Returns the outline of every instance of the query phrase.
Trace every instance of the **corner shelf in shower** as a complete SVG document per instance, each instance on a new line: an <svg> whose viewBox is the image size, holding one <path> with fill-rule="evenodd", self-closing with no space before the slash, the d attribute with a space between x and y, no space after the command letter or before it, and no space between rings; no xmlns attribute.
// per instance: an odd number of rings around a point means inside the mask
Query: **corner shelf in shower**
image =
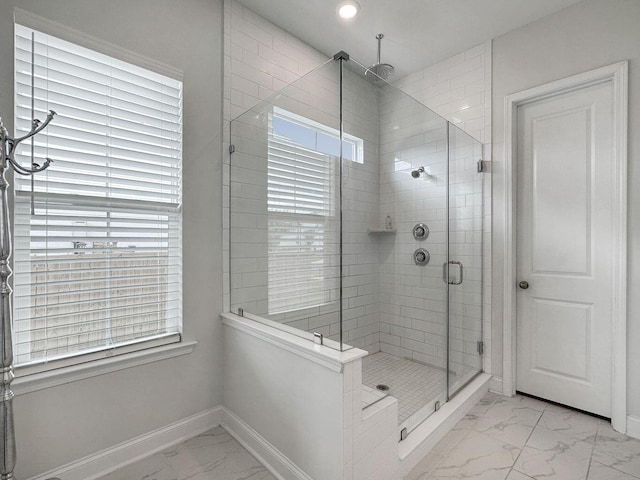
<svg viewBox="0 0 640 480"><path fill-rule="evenodd" d="M397 231L395 228L390 229L384 228L368 228L368 234L371 235L395 235Z"/></svg>

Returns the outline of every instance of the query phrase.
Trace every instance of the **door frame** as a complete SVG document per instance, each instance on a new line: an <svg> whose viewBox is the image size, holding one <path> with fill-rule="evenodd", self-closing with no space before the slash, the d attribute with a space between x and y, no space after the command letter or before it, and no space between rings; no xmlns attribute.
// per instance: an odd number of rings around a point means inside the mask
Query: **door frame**
<svg viewBox="0 0 640 480"><path fill-rule="evenodd" d="M623 61L509 95L505 99L505 155L504 170L505 202L504 207L503 296L503 373L502 386L504 395L511 396L515 394L516 382L516 229L515 221L517 210L517 108L522 105L596 84L611 82L614 94L614 151L613 155L614 181L612 188L613 209L612 213L614 244L612 268L613 279L612 326L612 425L615 430L626 434L627 426L626 378L627 300L627 148L628 90L628 61Z"/></svg>

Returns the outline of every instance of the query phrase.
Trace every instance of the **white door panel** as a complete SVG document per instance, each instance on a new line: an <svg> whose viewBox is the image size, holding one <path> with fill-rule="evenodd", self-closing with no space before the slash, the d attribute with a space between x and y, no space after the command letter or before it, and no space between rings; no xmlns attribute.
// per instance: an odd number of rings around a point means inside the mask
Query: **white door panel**
<svg viewBox="0 0 640 480"><path fill-rule="evenodd" d="M605 416L611 415L611 338L612 252L611 193L613 178L612 86L609 82L583 88L523 105L518 108L518 131L517 280L529 282L528 289L517 288L517 390Z"/></svg>

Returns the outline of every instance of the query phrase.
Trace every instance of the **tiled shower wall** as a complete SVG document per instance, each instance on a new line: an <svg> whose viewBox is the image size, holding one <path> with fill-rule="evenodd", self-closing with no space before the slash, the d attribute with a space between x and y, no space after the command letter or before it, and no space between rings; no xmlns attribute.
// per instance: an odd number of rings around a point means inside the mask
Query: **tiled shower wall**
<svg viewBox="0 0 640 480"><path fill-rule="evenodd" d="M484 146L484 159L491 159L491 43L490 41L399 80L393 84L482 142ZM482 185L471 184L463 177L452 178L456 184L452 190L452 207L456 216L468 216L467 202L478 202L477 193L483 192L483 211L472 213L476 218L482 217L482 264L465 269L466 278L463 292L452 297L451 310L455 318L452 333L452 348L462 355L452 355L453 368L459 372L472 365L477 367L476 342L479 338L480 316L483 322L484 360L483 369L491 373L490 357L491 309L491 174L482 174ZM439 336L445 332L444 318L439 312L441 302L427 302L431 307L428 315L420 317L419 312L410 309L409 305L422 302L421 289L404 288L388 302L383 302L382 309L393 310L393 317L381 313L381 349L405 357L424 361L439 366L444 366L445 340ZM444 248L443 229L445 195L439 188L437 166L432 166L430 171L436 175L435 181L423 182L420 187L408 174L392 174L397 167L388 163L395 161L381 153L381 189L383 202L391 201L384 194L402 196L413 190L414 195L406 201L404 209L395 206L406 217L435 226L436 236L431 235L424 243L429 245L426 249L441 254L440 248ZM476 233L462 240L452 233L453 246L452 253L465 254L463 264L470 266L474 263L466 253L479 247L478 229ZM410 253L417 245L412 237L403 239L413 226L410 221L403 227L409 231L398 233L400 255ZM468 152L461 141L457 141L462 148L452 151L460 160L469 154L479 158L480 152ZM441 266L444 259L431 257L433 263ZM410 281L397 271L398 281ZM380 210L389 210L395 205L387 203ZM432 131L435 140L445 136ZM385 318L394 318L393 323L385 325ZM482 275L482 289L479 284L479 275ZM470 188L475 198L468 197ZM424 202L425 208L420 210L420 202ZM456 328L464 324L468 329Z"/></svg>
<svg viewBox="0 0 640 480"><path fill-rule="evenodd" d="M364 140L364 160L362 164L353 163L345 168L343 205L344 217L343 263L345 276L343 293L344 315L344 342L373 351L379 351L377 287L378 283L377 242L367 235L367 227L376 223L378 214L378 101L375 87L351 72L345 71L344 124L346 132ZM227 126L225 133L224 196L228 203L229 184L234 198L233 239L231 292L225 291L226 307L242 306L246 312L262 315L303 330L323 333L326 337L337 339L339 331L339 302L289 313L269 315L267 306L266 157L265 130L247 116L233 132L242 136L233 140L236 144L240 139L246 148L236 148L233 159L234 170L230 170L228 148L231 134ZM225 123L246 111L328 59L324 56L233 0L226 0L225 5L225 106ZM274 102L289 111L334 128L339 124L338 68L329 66L304 78ZM228 214L225 210L225 277L229 276Z"/></svg>
<svg viewBox="0 0 640 480"><path fill-rule="evenodd" d="M381 102L381 202L380 215L391 217L397 229L397 236L384 239L380 255L381 270L380 279L381 319L380 323L381 351L444 368L446 364L446 285L442 280L442 266L446 259L446 224L447 186L446 182L447 142L446 122L413 99L389 88ZM413 260L413 251L419 247L427 248L431 256L427 266L416 266ZM430 230L428 238L419 242L412 237L413 225L424 222ZM430 178L412 178L411 171L423 165L429 173Z"/></svg>
<svg viewBox="0 0 640 480"><path fill-rule="evenodd" d="M443 341L435 337L442 334L442 313L425 318L413 305L418 297L416 290L401 291L405 314L414 307L413 317L407 315L393 334L378 315L388 318L394 303L387 298L379 301L390 290L377 287L390 281L390 276L383 281L380 272L391 267L391 257L407 253L394 250L392 237L367 235L366 227L382 225L392 205L385 205L384 189L389 186L388 165L384 160L377 162L378 152L370 148L364 165L351 164L346 168L345 191L345 282L345 342L374 352L378 350L380 335L385 335L387 348L404 341L405 350L395 349L396 353L438 365L442 364ZM230 177L228 148L230 136L229 121L297 79L325 60L325 56L233 0L225 0L224 69L224 195L225 203L224 222L225 310L230 308L229 276L228 206ZM398 80L395 85L484 142L490 139L491 44L487 43ZM484 286L482 296L485 349L484 369L490 372L490 278L488 274L490 262L491 188L490 175L484 175ZM337 324L337 309L330 305L313 312L284 316L280 319L300 328L335 335ZM354 114L370 120L377 118L375 112L358 107L358 93L357 89L352 94L353 104L349 106ZM436 217L431 239L435 241L444 230L444 218ZM423 337L435 342L428 347L410 343ZM427 189L434 198L442 196L437 183ZM389 288L399 291L403 284L394 280ZM485 143L485 158L490 158L490 145ZM434 138L436 153L444 148ZM378 103L367 99L367 109ZM354 124L367 129L366 125L355 120ZM437 222L441 222L442 230L437 232ZM406 318L424 322L414 324ZM442 264L432 257L433 265ZM436 276L441 283L441 270ZM370 133L362 133L366 137L373 138ZM398 232L398 238L408 232ZM440 255L435 247L432 254ZM425 143L433 143L425 137Z"/></svg>

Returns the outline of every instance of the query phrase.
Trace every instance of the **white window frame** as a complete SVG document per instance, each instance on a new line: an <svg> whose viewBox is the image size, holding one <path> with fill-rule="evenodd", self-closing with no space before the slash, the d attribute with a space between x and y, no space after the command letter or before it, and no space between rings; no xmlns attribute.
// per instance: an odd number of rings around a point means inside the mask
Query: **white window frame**
<svg viewBox="0 0 640 480"><path fill-rule="evenodd" d="M192 340L187 340L180 333L177 339L169 343L149 341L131 344L120 348L116 351L109 349L94 353L84 354L47 363L45 367L16 367L16 379L12 384L14 392L18 395L107 373L191 353L199 342ZM112 57L181 81L183 76L181 71L114 45L16 8L14 12L14 22L21 25ZM11 204L9 213L11 218L15 215Z"/></svg>
<svg viewBox="0 0 640 480"><path fill-rule="evenodd" d="M271 116L276 116L306 128L311 128L339 140L340 136L339 130L327 126L321 123L278 107L274 105ZM360 164L364 164L364 140L353 135L343 132L342 136L343 140L353 145L353 158L350 162Z"/></svg>

